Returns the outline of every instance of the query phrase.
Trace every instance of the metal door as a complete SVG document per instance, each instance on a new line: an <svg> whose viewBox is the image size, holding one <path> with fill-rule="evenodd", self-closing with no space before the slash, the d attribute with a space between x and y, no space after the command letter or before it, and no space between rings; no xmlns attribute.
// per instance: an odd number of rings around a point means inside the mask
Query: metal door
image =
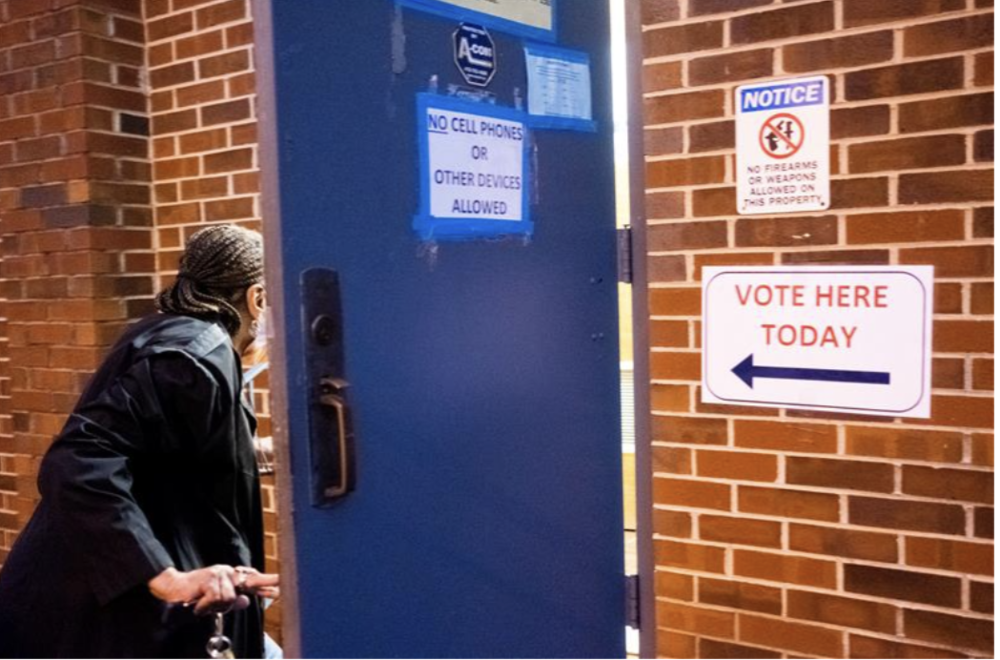
<svg viewBox="0 0 1000 660"><path fill-rule="evenodd" d="M288 446L279 469L287 651L309 657L623 657L624 606L611 97L607 0L532 0L539 8L552 7L552 29L540 30L468 9L474 6L519 6L490 0L258 0L256 7L268 279L276 325L271 354L276 433ZM427 233L426 218L415 220L425 201L420 104L446 97L520 117L527 116L526 48L540 43L590 58L593 122L589 127L528 121L524 165L526 227L498 237L489 227L457 236ZM354 427L354 489L332 502L317 504L316 459L344 454L309 435L324 367L306 355L314 316L323 310L336 317L324 337L339 371L334 388L345 393ZM462 29L489 33L493 72L469 83L459 66L456 41ZM337 273L308 295L303 273L319 268Z"/></svg>

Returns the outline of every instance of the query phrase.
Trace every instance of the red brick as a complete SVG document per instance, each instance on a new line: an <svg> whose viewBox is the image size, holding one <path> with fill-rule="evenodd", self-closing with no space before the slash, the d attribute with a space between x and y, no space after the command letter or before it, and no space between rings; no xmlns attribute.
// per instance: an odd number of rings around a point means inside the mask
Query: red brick
<svg viewBox="0 0 1000 660"><path fill-rule="evenodd" d="M657 657L674 658L690 658L695 657L698 637L661 629L657 631L656 638ZM679 0L658 0L661 2L676 2Z"/></svg>
<svg viewBox="0 0 1000 660"><path fill-rule="evenodd" d="M983 14L951 20L926 23L906 28L903 32L904 57L920 57L958 51L970 50L993 45L993 14Z"/></svg>
<svg viewBox="0 0 1000 660"><path fill-rule="evenodd" d="M653 251L682 251L726 247L728 243L728 231L726 223L721 221L689 222L651 225L648 230L648 250Z"/></svg>
<svg viewBox="0 0 1000 660"><path fill-rule="evenodd" d="M644 146L645 155L649 157L683 153L684 147L683 127L670 127L666 128L644 129ZM651 207L647 206L647 214L651 217L680 217L675 215L667 216L658 215ZM665 196L664 192L648 194L646 199ZM671 193L679 196L683 202L683 193Z"/></svg>
<svg viewBox="0 0 1000 660"><path fill-rule="evenodd" d="M966 154L966 141L964 135L938 135L932 136L862 143L849 146L849 155L850 171L856 173L928 168L964 164Z"/></svg>
<svg viewBox="0 0 1000 660"><path fill-rule="evenodd" d="M733 45L756 43L830 31L834 30L834 2L829 1L808 4L770 11L758 11L730 18L730 40Z"/></svg>
<svg viewBox="0 0 1000 660"><path fill-rule="evenodd" d="M244 49L198 60L199 79L205 79L228 75L247 70L250 66L250 59L249 50Z"/></svg>
<svg viewBox="0 0 1000 660"><path fill-rule="evenodd" d="M199 30L218 25L243 19L247 17L247 4L245 0L229 0L229 1L211 5L203 9L197 10L197 20Z"/></svg>
<svg viewBox="0 0 1000 660"><path fill-rule="evenodd" d="M993 85L994 77L994 62L993 51L975 55L975 67L974 82L976 86L986 86Z"/></svg>
<svg viewBox="0 0 1000 660"><path fill-rule="evenodd" d="M678 62L668 62L644 65L642 73L643 77L643 88L646 93L651 92L668 90L678 88L682 86L682 64Z"/></svg>
<svg viewBox="0 0 1000 660"><path fill-rule="evenodd" d="M224 123L229 123L249 118L250 114L250 105L248 99L239 99L227 102L203 107L200 109L203 126L209 126Z"/></svg>
<svg viewBox="0 0 1000 660"><path fill-rule="evenodd" d="M846 449L848 454L877 457L940 462L960 462L962 457L962 435L956 432L932 431L918 429L897 429L886 427L870 426L866 427L848 426L846 430Z"/></svg>
<svg viewBox="0 0 1000 660"><path fill-rule="evenodd" d="M154 42L159 41L194 30L194 15L191 11L162 18L158 18L147 22L146 27L148 42Z"/></svg>
<svg viewBox="0 0 1000 660"><path fill-rule="evenodd" d="M901 249L899 253L899 263L907 265L935 265L935 278L993 277L993 246L978 246L918 248Z"/></svg>
<svg viewBox="0 0 1000 660"><path fill-rule="evenodd" d="M994 361L991 359L975 359L973 362L973 388L977 390L988 391L993 391L994 383Z"/></svg>
<svg viewBox="0 0 1000 660"><path fill-rule="evenodd" d="M779 548L781 544L781 523L774 521L755 520L751 519L706 515L700 515L698 524L700 540L729 544L759 546L773 548Z"/></svg>
<svg viewBox="0 0 1000 660"><path fill-rule="evenodd" d="M653 472L666 472L676 474L692 474L691 449L685 448L654 446L652 449Z"/></svg>
<svg viewBox="0 0 1000 660"><path fill-rule="evenodd" d="M652 437L653 441L705 445L725 445L728 439L726 419L717 418L670 416L654 415L652 421Z"/></svg>
<svg viewBox="0 0 1000 660"><path fill-rule="evenodd" d="M927 424L939 426L960 426L986 429L994 427L994 420L993 397L952 396L937 395L932 398L931 407L931 418L926 420L915 420L916 423Z"/></svg>
<svg viewBox="0 0 1000 660"><path fill-rule="evenodd" d="M965 215L963 211L956 209L905 212L871 213L847 216L847 241L852 244L926 242L963 240L965 228Z"/></svg>
<svg viewBox="0 0 1000 660"><path fill-rule="evenodd" d="M835 140L846 138L888 134L890 127L890 111L888 105L871 105L852 108L844 108L832 109L830 117L831 125L831 138Z"/></svg>
<svg viewBox="0 0 1000 660"><path fill-rule="evenodd" d="M906 563L910 566L984 575L993 575L994 559L993 545L924 537L911 537L906 539Z"/></svg>
<svg viewBox="0 0 1000 660"><path fill-rule="evenodd" d="M695 23L677 27L668 27L653 29L643 33L643 55L648 58L692 52L717 48L723 46L723 21Z"/></svg>
<svg viewBox="0 0 1000 660"><path fill-rule="evenodd" d="M981 613L994 614L994 587L993 583L976 582L972 581L970 584L970 602L972 610Z"/></svg>
<svg viewBox="0 0 1000 660"><path fill-rule="evenodd" d="M680 159L648 162L646 166L646 188L660 188L709 184L722 182L725 177L725 158L721 156Z"/></svg>
<svg viewBox="0 0 1000 660"><path fill-rule="evenodd" d="M844 26L848 28L874 24L909 20L921 16L961 10L965 9L965 0L880 0L876 3L869 0L844 0Z"/></svg>
<svg viewBox="0 0 1000 660"><path fill-rule="evenodd" d="M956 652L877 638L873 638L850 634L850 658L896 659L941 658L961 658L965 656Z"/></svg>
<svg viewBox="0 0 1000 660"><path fill-rule="evenodd" d="M964 82L963 61L961 57L896 65L854 72L845 75L845 99L851 101L934 92L962 88Z"/></svg>
<svg viewBox="0 0 1000 660"><path fill-rule="evenodd" d="M993 467L994 463L994 458L993 454L994 446L994 439L992 433L988 434L982 433L974 433L971 438L972 446L972 464L982 466ZM992 389L992 382L989 387Z"/></svg>
<svg viewBox="0 0 1000 660"><path fill-rule="evenodd" d="M738 486L738 507L741 512L787 518L809 519L834 522L839 520L840 512L839 495L784 489L742 486Z"/></svg>
<svg viewBox="0 0 1000 660"><path fill-rule="evenodd" d="M698 600L703 603L732 609L753 611L768 614L780 614L782 609L782 594L780 589L741 582L701 577L698 581Z"/></svg>
<svg viewBox="0 0 1000 660"><path fill-rule="evenodd" d="M918 132L992 124L994 107L992 93L977 93L979 94L951 95L941 98L904 103L899 105L899 126L902 133Z"/></svg>
<svg viewBox="0 0 1000 660"><path fill-rule="evenodd" d="M688 62L688 86L712 85L732 81L742 81L771 76L774 72L774 51L770 49L761 49L730 54L718 55L695 59Z"/></svg>
<svg viewBox="0 0 1000 660"><path fill-rule="evenodd" d="M722 573L725 569L725 550L722 548L675 541L669 541L657 539L654 542L654 558L656 566L661 566L703 572Z"/></svg>
<svg viewBox="0 0 1000 660"><path fill-rule="evenodd" d="M772 4L776 0L690 0L689 4L688 13L689 17L723 13L735 12Z"/></svg>
<svg viewBox="0 0 1000 660"><path fill-rule="evenodd" d="M735 420L735 446L742 447L814 453L834 453L837 447L837 431L834 425L826 425L776 422L759 420Z"/></svg>
<svg viewBox="0 0 1000 660"><path fill-rule="evenodd" d="M933 346L935 352L991 352L993 345L993 322L954 320L939 320L934 323Z"/></svg>
<svg viewBox="0 0 1000 660"><path fill-rule="evenodd" d="M850 496L848 500L849 519L851 524L864 526L903 530L922 531L941 534L963 534L965 526L965 517L963 509L957 505L898 499L886 499Z"/></svg>
<svg viewBox="0 0 1000 660"><path fill-rule="evenodd" d="M692 538L692 514L685 512L658 509L653 509L653 530L656 535L680 538Z"/></svg>
<svg viewBox="0 0 1000 660"><path fill-rule="evenodd" d="M837 219L834 215L820 217L759 217L739 219L736 224L736 246L741 247L795 247L813 245L825 245L836 244L838 239L838 230Z"/></svg>
<svg viewBox="0 0 1000 660"><path fill-rule="evenodd" d="M693 600L694 587L694 580L692 576L661 570L656 570L655 575L656 594L676 600L690 601Z"/></svg>
<svg viewBox="0 0 1000 660"><path fill-rule="evenodd" d="M696 316L701 314L701 290L697 288L686 287L682 288L674 287L670 288L653 288L649 290L650 304L650 314L654 316Z"/></svg>
<svg viewBox="0 0 1000 660"><path fill-rule="evenodd" d="M972 649L979 653L992 654L994 650L994 624L992 619L975 618L918 610L905 610L904 615L904 634L911 639L946 645L953 647Z"/></svg>
<svg viewBox="0 0 1000 660"><path fill-rule="evenodd" d="M729 187L727 188L712 188L693 190L692 195L692 205L693 215L697 217L735 215L737 212L736 207L735 188Z"/></svg>
<svg viewBox="0 0 1000 660"><path fill-rule="evenodd" d="M684 216L684 192L657 192L646 194L646 212L648 217L652 219L667 219L680 218Z"/></svg>
<svg viewBox="0 0 1000 660"><path fill-rule="evenodd" d="M777 477L777 457L772 454L763 454L746 452L714 451L699 450L697 454L697 470L699 476L723 479L774 482Z"/></svg>
<svg viewBox="0 0 1000 660"><path fill-rule="evenodd" d="M939 283L933 288L934 304L933 309L935 314L961 314L963 311L964 303L961 283ZM932 379L938 375L937 370L938 365L936 364L932 373ZM960 382L959 388L963 387Z"/></svg>
<svg viewBox="0 0 1000 660"><path fill-rule="evenodd" d="M904 204L919 204L988 201L993 200L993 170L979 170L936 171L932 173L904 174L900 176L899 187L899 201Z"/></svg>
<svg viewBox="0 0 1000 660"><path fill-rule="evenodd" d="M815 655L823 657L842 657L844 644L844 633L840 631L818 626L790 622L779 619L740 614L739 619L740 641L769 646L775 646L811 656Z"/></svg>
<svg viewBox="0 0 1000 660"><path fill-rule="evenodd" d="M856 67L891 60L894 52L892 31L882 31L864 34L789 45L784 47L782 55L783 66L786 71L795 73L802 72L823 71L838 68Z"/></svg>
<svg viewBox="0 0 1000 660"><path fill-rule="evenodd" d="M989 472L917 466L904 466L902 489L904 493L926 497L990 504L993 500L993 473Z"/></svg>
<svg viewBox="0 0 1000 660"><path fill-rule="evenodd" d="M731 507L730 485L685 479L657 477L653 481L653 499L656 504L728 511Z"/></svg>
<svg viewBox="0 0 1000 660"><path fill-rule="evenodd" d="M707 151L727 150L734 148L735 140L735 122L727 120L725 121L697 124L688 127L689 142L688 151L692 153Z"/></svg>
<svg viewBox="0 0 1000 660"><path fill-rule="evenodd" d="M696 634L730 638L734 637L735 614L669 602L657 602L656 606L658 626L684 631Z"/></svg>
<svg viewBox="0 0 1000 660"><path fill-rule="evenodd" d="M880 597L955 608L961 607L961 580L956 578L885 568L847 564L844 568L844 587L846 591Z"/></svg>
<svg viewBox="0 0 1000 660"><path fill-rule="evenodd" d="M896 619L899 609L891 605L871 601L810 592L789 590L787 595L788 601L788 616L792 618L803 619L850 628L859 628L887 634L894 634L896 629Z"/></svg>
<svg viewBox="0 0 1000 660"><path fill-rule="evenodd" d="M676 657L693 658L693 657L702 658L738 659L745 658L779 658L783 657L781 653L761 648L726 642L701 637L698 641L698 652Z"/></svg>
<svg viewBox="0 0 1000 660"><path fill-rule="evenodd" d="M690 346L688 321L680 320L651 320L649 327L649 337L650 345L654 347L686 348Z"/></svg>
<svg viewBox="0 0 1000 660"><path fill-rule="evenodd" d="M789 549L815 554L823 554L841 557L895 563L898 559L898 548L895 535L872 533L851 529L831 528L793 523L789 527Z"/></svg>
<svg viewBox="0 0 1000 660"><path fill-rule="evenodd" d="M642 4L642 14L641 16L643 25L648 25L673 21L678 19L680 15L679 0L643 0Z"/></svg>
<svg viewBox="0 0 1000 660"><path fill-rule="evenodd" d="M697 119L705 119L725 116L725 93L721 90L710 90L667 95L644 99L644 116L646 125L677 123Z"/></svg>
<svg viewBox="0 0 1000 660"><path fill-rule="evenodd" d="M650 374L653 379L699 381L701 373L701 357L699 353L674 351L668 352L658 352L650 354Z"/></svg>
<svg viewBox="0 0 1000 660"><path fill-rule="evenodd" d="M831 182L831 209L840 209L887 206L888 202L889 181L885 178L873 178L859 179L854 178L850 179L836 179Z"/></svg>
<svg viewBox="0 0 1000 660"><path fill-rule="evenodd" d="M879 463L790 456L786 458L786 483L791 484L850 490L859 490L889 493L894 489L894 468L890 465Z"/></svg>

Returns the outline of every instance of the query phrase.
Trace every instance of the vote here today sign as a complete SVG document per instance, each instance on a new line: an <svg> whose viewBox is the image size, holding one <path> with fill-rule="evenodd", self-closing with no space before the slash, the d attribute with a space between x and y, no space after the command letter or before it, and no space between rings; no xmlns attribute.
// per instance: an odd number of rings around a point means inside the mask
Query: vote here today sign
<svg viewBox="0 0 1000 660"><path fill-rule="evenodd" d="M707 267L703 269L702 396L703 402L921 418L930 417L931 347L933 295L933 266L828 266L799 267Z"/></svg>

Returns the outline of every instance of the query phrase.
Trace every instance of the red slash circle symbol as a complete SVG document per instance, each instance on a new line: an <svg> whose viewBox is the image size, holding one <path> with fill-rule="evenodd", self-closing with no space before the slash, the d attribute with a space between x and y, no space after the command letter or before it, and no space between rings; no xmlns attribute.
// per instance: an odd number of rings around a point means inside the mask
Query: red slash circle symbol
<svg viewBox="0 0 1000 660"><path fill-rule="evenodd" d="M801 121L793 115L786 113L779 113L768 118L761 127L759 137L760 145L766 155L776 159L786 159L797 153L804 144L805 130Z"/></svg>

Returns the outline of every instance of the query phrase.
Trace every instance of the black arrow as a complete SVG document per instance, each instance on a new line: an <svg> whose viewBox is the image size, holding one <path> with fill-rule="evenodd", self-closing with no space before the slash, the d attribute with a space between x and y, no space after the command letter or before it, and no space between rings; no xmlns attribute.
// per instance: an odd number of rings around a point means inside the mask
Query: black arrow
<svg viewBox="0 0 1000 660"><path fill-rule="evenodd" d="M797 380L878 384L890 384L890 373L884 372L781 367L755 366L753 360L753 353L733 368L732 372L752 389L754 378L763 378Z"/></svg>

